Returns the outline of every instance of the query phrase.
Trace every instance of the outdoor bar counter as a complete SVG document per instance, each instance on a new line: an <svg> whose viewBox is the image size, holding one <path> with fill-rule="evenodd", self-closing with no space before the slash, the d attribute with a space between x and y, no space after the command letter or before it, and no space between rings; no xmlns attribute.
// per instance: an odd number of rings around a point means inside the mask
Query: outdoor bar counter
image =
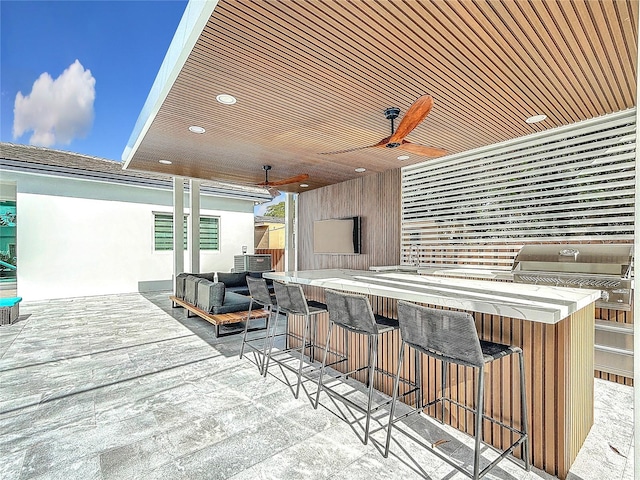
<svg viewBox="0 0 640 480"><path fill-rule="evenodd" d="M600 291L423 275L408 273L333 269L264 273L265 278L304 285L308 299L323 301L326 288L369 295L375 313L395 317L397 299L436 307L467 311L474 315L480 339L523 347L525 360L531 458L533 465L561 478L565 478L593 423L593 402L594 302L600 298ZM519 385L517 358L498 361L486 370L485 407L494 417L520 426ZM377 375L375 387L390 395L400 342L399 332L392 332L379 343L378 367L392 375ZM466 404L473 404L474 375L470 368L451 365L449 369L451 396ZM426 399L436 398L440 387L440 362L433 359L423 358L423 377ZM473 418L470 413L453 405L445 411L445 422L469 434L473 434ZM484 441L500 448L511 443L511 433L485 421ZM350 337L350 368L358 362L364 362L367 347L356 337ZM411 362L405 362L402 376L411 380L415 374L414 356L410 354ZM319 321L317 338L324 340L328 319L326 314ZM299 323L292 322L289 329L299 329ZM432 416L440 411L429 411ZM521 456L520 449L514 455Z"/></svg>

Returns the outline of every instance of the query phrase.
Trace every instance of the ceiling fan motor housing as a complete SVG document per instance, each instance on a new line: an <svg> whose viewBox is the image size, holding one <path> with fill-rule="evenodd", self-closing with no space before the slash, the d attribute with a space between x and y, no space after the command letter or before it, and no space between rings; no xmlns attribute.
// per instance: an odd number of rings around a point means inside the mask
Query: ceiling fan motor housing
<svg viewBox="0 0 640 480"><path fill-rule="evenodd" d="M385 117L391 121L391 136L394 132L394 121L398 116L400 112L400 109L396 107L390 107L384 110ZM393 142L394 143L387 143L385 148L396 148L401 144Z"/></svg>
<svg viewBox="0 0 640 480"><path fill-rule="evenodd" d="M399 113L400 113L400 109L396 107L388 107L390 108L385 109L384 114L386 119L390 119L392 120L398 117Z"/></svg>

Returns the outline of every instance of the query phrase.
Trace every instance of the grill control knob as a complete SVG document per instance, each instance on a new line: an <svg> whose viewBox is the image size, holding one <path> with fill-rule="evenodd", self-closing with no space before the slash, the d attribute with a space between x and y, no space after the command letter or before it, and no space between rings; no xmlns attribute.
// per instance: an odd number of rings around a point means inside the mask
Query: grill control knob
<svg viewBox="0 0 640 480"><path fill-rule="evenodd" d="M572 248L566 248L568 249L563 249L559 251L559 255L561 256L568 257L574 257L574 260L576 260L579 253L580 253L579 250Z"/></svg>
<svg viewBox="0 0 640 480"><path fill-rule="evenodd" d="M601 299L606 302L607 301L608 301L610 296L609 292L605 291L601 291Z"/></svg>

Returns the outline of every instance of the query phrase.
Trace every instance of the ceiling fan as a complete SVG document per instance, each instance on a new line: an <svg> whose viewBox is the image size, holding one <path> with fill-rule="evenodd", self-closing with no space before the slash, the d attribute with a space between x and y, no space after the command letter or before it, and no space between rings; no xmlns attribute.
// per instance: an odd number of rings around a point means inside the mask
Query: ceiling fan
<svg viewBox="0 0 640 480"><path fill-rule="evenodd" d="M324 152L321 154L337 154L350 152L374 147L387 148L398 148L419 155L431 157L438 157L446 154L446 150L412 143L404 138L421 123L429 113L433 105L433 98L429 95L423 95L416 100L407 111L394 132L394 121L400 113L400 109L396 107L392 107L388 108L384 111L385 117L391 121L391 135L383 139L379 142L373 145L329 152Z"/></svg>
<svg viewBox="0 0 640 480"><path fill-rule="evenodd" d="M280 180L274 181L269 181L268 175L269 171L273 168L269 165L262 165L265 172L265 181L255 185L265 187L272 197L273 198L277 197L280 193L275 187L294 183L301 182L309 178L309 174L301 174L291 177Z"/></svg>

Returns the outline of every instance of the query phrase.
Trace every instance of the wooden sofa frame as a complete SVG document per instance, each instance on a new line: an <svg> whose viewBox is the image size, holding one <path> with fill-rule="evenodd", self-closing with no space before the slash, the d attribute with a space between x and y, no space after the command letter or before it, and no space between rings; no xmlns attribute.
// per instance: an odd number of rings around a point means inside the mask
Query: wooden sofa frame
<svg viewBox="0 0 640 480"><path fill-rule="evenodd" d="M268 312L262 309L251 311L251 315L249 318L249 311L242 311L218 314L211 314L175 296L170 296L173 307L180 306L187 310L187 317L198 316L207 321L215 326L215 335L217 338L233 334L238 332L220 333L220 325L227 325L263 318L265 318L265 325L260 327L252 327L247 330L250 331L263 330L267 328L268 320ZM189 312L190 312L196 315L190 315Z"/></svg>

